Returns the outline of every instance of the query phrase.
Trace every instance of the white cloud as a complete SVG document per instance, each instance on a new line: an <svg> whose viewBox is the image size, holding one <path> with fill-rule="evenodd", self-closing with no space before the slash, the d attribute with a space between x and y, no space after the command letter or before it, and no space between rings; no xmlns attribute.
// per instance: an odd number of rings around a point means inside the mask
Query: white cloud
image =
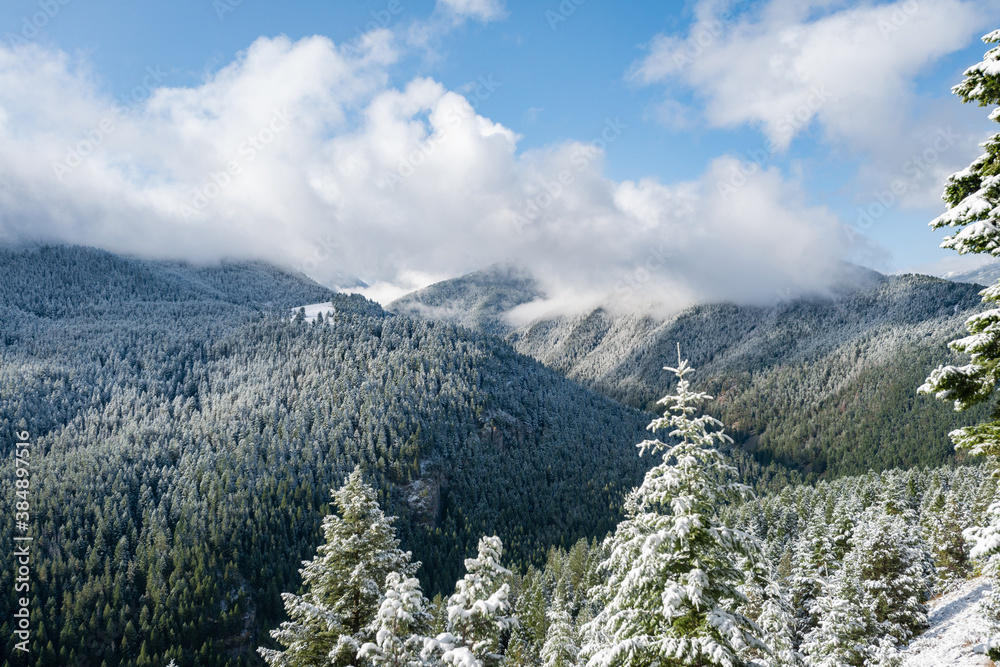
<svg viewBox="0 0 1000 667"><path fill-rule="evenodd" d="M503 0L438 0L438 6L458 17L467 17L486 22L503 17L505 13Z"/></svg>
<svg viewBox="0 0 1000 667"><path fill-rule="evenodd" d="M522 114L522 119L525 123L530 124L536 123L539 117L544 110L544 108L540 107L530 107Z"/></svg>
<svg viewBox="0 0 1000 667"><path fill-rule="evenodd" d="M999 13L996 0L898 0L892 3L845 6L828 0L801 2L794 0L771 0L756 11L737 14L718 2L704 0L697 6L697 19L685 37L662 35L652 41L649 54L633 66L632 78L643 83L679 82L692 88L704 102L707 121L718 128L749 124L758 125L777 149L783 149L813 121L819 124L829 139L844 142L850 149L873 153L898 143L911 125L915 98L912 84L916 75L942 56L967 46L977 33Z"/></svg>
<svg viewBox="0 0 1000 667"><path fill-rule="evenodd" d="M718 159L703 177L669 186L652 180L617 182L604 176L602 146L575 142L519 153L517 133L476 113L473 103L495 93L495 83L484 79L465 97L428 78L416 78L400 89L389 87L387 72L396 57L392 35L382 30L367 36L360 49L343 50L324 38L258 40L232 64L194 88L154 87L148 98L121 114L88 74L64 55L34 46L0 53L0 235L7 239L45 238L149 256L200 259L259 257L304 271L322 281L339 284L353 274L373 286L368 292L385 300L439 277L461 274L500 261L516 261L536 272L555 301L544 307L572 307L602 299L658 301L672 307L702 300L773 301L777 294L822 289L834 273L846 239L829 211L803 203L796 186L769 170L721 197L717 186L735 169L732 158ZM630 130L609 118L603 141Z"/></svg>

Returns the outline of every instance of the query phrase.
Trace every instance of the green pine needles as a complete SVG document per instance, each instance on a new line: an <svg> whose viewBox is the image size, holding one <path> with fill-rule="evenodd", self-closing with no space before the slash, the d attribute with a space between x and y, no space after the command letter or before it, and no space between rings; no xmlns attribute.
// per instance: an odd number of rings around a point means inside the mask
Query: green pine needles
<svg viewBox="0 0 1000 667"><path fill-rule="evenodd" d="M952 227L960 229L943 241L942 247L957 250L960 254L979 253L1000 257L1000 132L981 145L986 151L968 167L949 177L943 197L950 209L929 224L933 228ZM942 365L935 369L918 391L954 402L956 410L964 410L990 399L1000 378L1000 283L985 289L980 293L990 308L969 318L965 324L970 335L949 343L952 350L970 355L970 363L963 366ZM952 89L965 102L976 102L981 106L1000 104L1000 46L988 51L981 62L965 70L965 81ZM1000 404L993 412L994 421L955 430L950 434L957 448L975 455L995 455L1000 453ZM1000 43L1000 29L982 37L985 43ZM1000 107L990 114L991 119L1000 122Z"/></svg>
<svg viewBox="0 0 1000 667"><path fill-rule="evenodd" d="M953 248L961 254L982 253L1000 257L1000 133L996 133L981 145L986 151L967 168L952 175L947 182L943 198L949 206L949 210L931 223L932 228L956 227L961 229L944 240L942 247ZM955 410L963 410L992 398L1000 380L1000 282L980 292L988 309L969 318L966 323L969 336L950 342L952 350L970 355L970 362L963 366L942 365L935 369L918 391L955 402ZM993 593L982 609L994 635L989 643L991 658L1000 659L1000 496L996 496L989 510L986 525L967 529L964 537L975 544L970 555L984 562L984 569L993 579ZM975 102L982 106L1000 105L1000 45L988 51L981 62L966 70L964 81L952 89L965 102ZM992 421L958 429L949 434L958 449L974 455L1000 456L1000 402L992 412ZM1000 29L983 36L985 43L1000 43ZM1000 122L1000 106L990 113L989 119ZM1000 474L994 459L994 473Z"/></svg>
<svg viewBox="0 0 1000 667"><path fill-rule="evenodd" d="M731 442L719 421L708 415L695 416L699 405L712 396L692 390L687 376L694 371L681 359L678 345L678 367L668 369L679 378L675 393L660 400L666 408L664 416L651 422L649 430L669 430L669 437L680 440L674 445L651 439L638 444L640 452L662 453L663 462L651 469L626 501L627 517L608 540L609 558L601 565L608 579L596 589L596 597L607 604L584 629L586 640L584 653L591 667L670 665L689 665L734 667L746 664L739 655L749 650L770 652L761 640L762 630L736 609L747 600L741 589L748 576L739 566L740 559L759 561L759 547L752 535L725 527L717 516L717 502L747 492L746 487L731 481L735 472L714 445Z"/></svg>
<svg viewBox="0 0 1000 667"><path fill-rule="evenodd" d="M302 595L282 593L288 620L270 634L287 649L281 651L263 648L258 651L271 667L311 667L315 665L346 666L355 664L357 655L362 646L376 638L372 623L380 606L383 586L391 572L405 578L414 575L420 563L410 563L410 552L401 551L392 525L394 517L387 518L380 507L374 490L363 481L360 468L355 468L341 488L332 492L338 513L324 517L323 526L325 542L318 547L316 556L300 570L305 591Z"/></svg>

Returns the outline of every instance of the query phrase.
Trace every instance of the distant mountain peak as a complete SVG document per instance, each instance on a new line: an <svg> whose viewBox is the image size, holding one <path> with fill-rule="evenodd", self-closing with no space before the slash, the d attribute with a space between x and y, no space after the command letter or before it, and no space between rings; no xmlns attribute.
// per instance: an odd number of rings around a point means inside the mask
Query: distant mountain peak
<svg viewBox="0 0 1000 667"><path fill-rule="evenodd" d="M456 278L437 283L411 293L389 304L387 310L396 313L429 318L459 324L470 328L501 334L507 333L510 328L506 323L505 314L519 306L545 296L538 281L528 270L514 263L497 263L475 272Z"/></svg>
<svg viewBox="0 0 1000 667"><path fill-rule="evenodd" d="M960 272L954 272L941 276L945 279L953 282L977 284L987 286L996 283L1000 278L1000 260L998 260L968 271Z"/></svg>

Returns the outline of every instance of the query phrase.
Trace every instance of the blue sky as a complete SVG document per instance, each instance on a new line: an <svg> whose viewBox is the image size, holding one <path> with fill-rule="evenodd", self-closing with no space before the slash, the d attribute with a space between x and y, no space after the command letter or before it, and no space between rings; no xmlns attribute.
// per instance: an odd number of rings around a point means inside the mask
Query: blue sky
<svg viewBox="0 0 1000 667"><path fill-rule="evenodd" d="M142 255L190 258L261 257L297 268L331 285L355 275L376 286L379 299L497 261L520 261L537 271L564 302L579 305L613 294L680 303L719 298L759 300L822 288L842 258L889 272L914 268L939 273L975 264L958 262L926 224L944 209L939 200L943 179L978 155L977 143L994 131L986 110L963 105L948 91L987 49L978 39L1000 20L1000 1L904 0L889 3L787 0L683 3L527 2L492 0L406 0L278 3L259 0L179 0L171 3L9 0L0 14L0 127L3 131L0 239L40 238L95 245Z"/></svg>

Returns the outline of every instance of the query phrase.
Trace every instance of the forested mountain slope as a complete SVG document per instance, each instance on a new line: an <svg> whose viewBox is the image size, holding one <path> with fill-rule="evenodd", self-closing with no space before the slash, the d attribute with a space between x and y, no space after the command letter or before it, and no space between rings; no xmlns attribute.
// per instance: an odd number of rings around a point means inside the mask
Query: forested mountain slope
<svg viewBox="0 0 1000 667"><path fill-rule="evenodd" d="M958 273L951 274L946 276L947 279L956 282L973 283L981 285L993 285L1000 277L1000 262L992 261L978 268Z"/></svg>
<svg viewBox="0 0 1000 667"><path fill-rule="evenodd" d="M740 445L764 464L774 460L806 472L841 474L946 462L954 456L946 433L959 425L978 421L986 411L956 415L948 404L915 394L917 387L937 364L955 358L945 344L961 332L967 315L981 308L978 286L917 275L885 276L872 272L835 297L794 299L763 307L720 304L697 306L666 319L642 312L619 316L601 308L577 317L553 317L515 328L503 319L507 311L481 309L479 319L489 312L495 320L488 329L503 332L515 348L573 379L632 406L651 409L669 382L663 367L676 359L676 343L680 341L684 355L698 370L695 386L706 387L719 398L716 409ZM427 288L389 306L390 310L422 314L417 304L435 301L431 316L458 318L443 305L477 303L482 276L473 275ZM521 302L529 301L531 278L508 273L497 281L498 289L509 286Z"/></svg>
<svg viewBox="0 0 1000 667"><path fill-rule="evenodd" d="M389 315L361 297L335 294L307 280L261 264L228 264L211 268L129 259L82 247L0 248L0 420L4 457L0 472L5 489L14 489L13 430L30 432L32 571L32 664L86 665L165 664L168 651L182 665L258 664L254 650L282 615L279 591L296 589L300 562L315 551L329 493L359 461L376 484L386 510L402 517L398 524L404 547L425 563L419 574L430 592L450 585L481 534L501 534L514 564L543 558L548 546L604 534L618 521L621 492L639 481L648 462L635 456L648 416L594 393L517 353L499 339L449 325ZM12 642L13 569L9 548L0 559L2 642ZM310 325L289 316L293 306L331 300L331 316ZM16 531L12 511L0 519L0 539L9 545Z"/></svg>
<svg viewBox="0 0 1000 667"><path fill-rule="evenodd" d="M497 264L461 277L440 282L406 295L389 305L389 309L394 312L446 321L470 328L502 335L509 333L514 329L504 316L518 306L532 301L543 296L543 289L528 271L513 264Z"/></svg>

